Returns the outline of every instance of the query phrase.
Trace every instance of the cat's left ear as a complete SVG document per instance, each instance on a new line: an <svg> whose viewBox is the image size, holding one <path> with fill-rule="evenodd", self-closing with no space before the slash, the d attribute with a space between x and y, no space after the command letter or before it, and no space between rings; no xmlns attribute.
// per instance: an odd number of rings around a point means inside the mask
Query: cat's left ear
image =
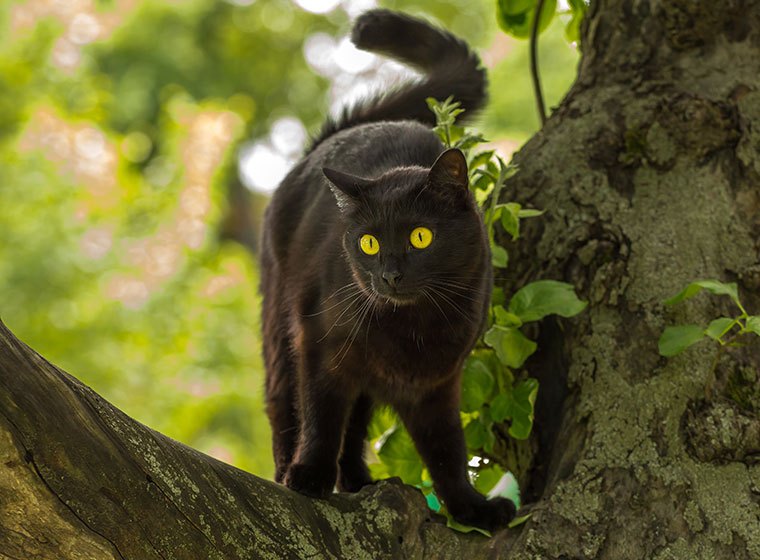
<svg viewBox="0 0 760 560"><path fill-rule="evenodd" d="M363 190L367 188L371 182L366 179L329 168L322 168L323 173L328 180L331 189L336 198L339 208L342 210L348 207L359 199Z"/></svg>
<svg viewBox="0 0 760 560"><path fill-rule="evenodd" d="M464 194L469 192L468 168L464 154L458 148L452 148L445 151L437 158L430 171L428 177L428 182L433 185L449 189L453 189L459 193Z"/></svg>

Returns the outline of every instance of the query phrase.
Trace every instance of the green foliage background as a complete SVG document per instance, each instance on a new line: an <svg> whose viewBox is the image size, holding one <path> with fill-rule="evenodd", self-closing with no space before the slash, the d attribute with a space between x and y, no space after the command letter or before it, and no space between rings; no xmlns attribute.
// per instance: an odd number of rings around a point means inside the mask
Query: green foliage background
<svg viewBox="0 0 760 560"><path fill-rule="evenodd" d="M16 335L58 366L75 375L128 414L170 436L261 476L271 477L270 435L263 407L256 262L243 247L222 237L230 185L237 181L236 152L241 142L266 134L274 120L291 114L313 131L327 112L329 82L311 70L303 58L303 41L317 31L340 37L348 31L349 18L341 8L323 16L306 12L287 0L258 0L249 5L210 0L166 1L105 1L81 4L88 15L100 22L101 35L81 45L63 42L75 24L68 16L42 10L42 0L0 3L0 317ZM493 2L436 1L384 2L386 6L432 17L479 47L500 53L491 73L491 103L477 126L491 139L521 143L538 128L528 70L527 45L499 35ZM557 103L574 78L577 54L568 47L557 17L541 38L540 58L547 107ZM80 57L77 64L61 66L66 54Z"/></svg>

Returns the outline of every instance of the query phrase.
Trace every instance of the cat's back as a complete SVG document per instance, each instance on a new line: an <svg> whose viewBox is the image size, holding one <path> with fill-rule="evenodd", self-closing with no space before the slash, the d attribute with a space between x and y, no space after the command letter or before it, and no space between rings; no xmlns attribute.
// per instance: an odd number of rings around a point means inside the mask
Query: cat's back
<svg viewBox="0 0 760 560"><path fill-rule="evenodd" d="M394 167L417 166L430 167L444 149L441 142L428 126L412 121L382 121L357 126L338 132L326 141L319 144L309 155L314 154L323 167L334 168L366 178L374 178Z"/></svg>

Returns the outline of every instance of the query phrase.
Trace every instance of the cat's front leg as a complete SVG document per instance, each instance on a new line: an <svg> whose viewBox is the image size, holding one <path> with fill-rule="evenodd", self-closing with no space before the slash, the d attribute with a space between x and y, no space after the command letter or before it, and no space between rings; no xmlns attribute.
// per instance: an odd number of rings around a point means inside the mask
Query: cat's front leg
<svg viewBox="0 0 760 560"><path fill-rule="evenodd" d="M459 384L451 384L436 390L411 406L400 407L398 411L431 475L437 493L455 520L461 523L490 530L506 527L515 516L516 508L512 501L505 498L487 499L473 488L469 480L467 468L467 453L459 410Z"/></svg>
<svg viewBox="0 0 760 560"><path fill-rule="evenodd" d="M294 459L287 471L284 481L288 487L300 493L319 498L325 498L333 491L338 475L338 457L348 416L353 399L332 380L325 376L316 377L302 381L299 387L299 396L301 423L299 438Z"/></svg>

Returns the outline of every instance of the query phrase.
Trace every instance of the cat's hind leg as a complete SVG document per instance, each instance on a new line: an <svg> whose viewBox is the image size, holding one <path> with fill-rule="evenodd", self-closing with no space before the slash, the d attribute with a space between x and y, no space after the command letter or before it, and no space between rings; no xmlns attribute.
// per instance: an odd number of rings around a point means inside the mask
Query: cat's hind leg
<svg viewBox="0 0 760 560"><path fill-rule="evenodd" d="M339 464L338 490L345 492L356 492L362 487L373 482L364 458L365 443L368 425L372 417L373 403L369 396L362 394L355 402L352 408L344 438Z"/></svg>
<svg viewBox="0 0 760 560"><path fill-rule="evenodd" d="M299 420L294 406L295 392L290 379L286 376L272 376L267 377L267 411L272 431L273 454L275 463L275 481L282 483L286 473L293 459L299 435Z"/></svg>
<svg viewBox="0 0 760 560"><path fill-rule="evenodd" d="M296 364L293 356L286 326L282 318L284 316L271 299L264 299L262 316L263 354L266 370L266 411L269 418L272 434L273 455L275 463L275 481L281 483L294 456L299 434L300 423L296 407Z"/></svg>

